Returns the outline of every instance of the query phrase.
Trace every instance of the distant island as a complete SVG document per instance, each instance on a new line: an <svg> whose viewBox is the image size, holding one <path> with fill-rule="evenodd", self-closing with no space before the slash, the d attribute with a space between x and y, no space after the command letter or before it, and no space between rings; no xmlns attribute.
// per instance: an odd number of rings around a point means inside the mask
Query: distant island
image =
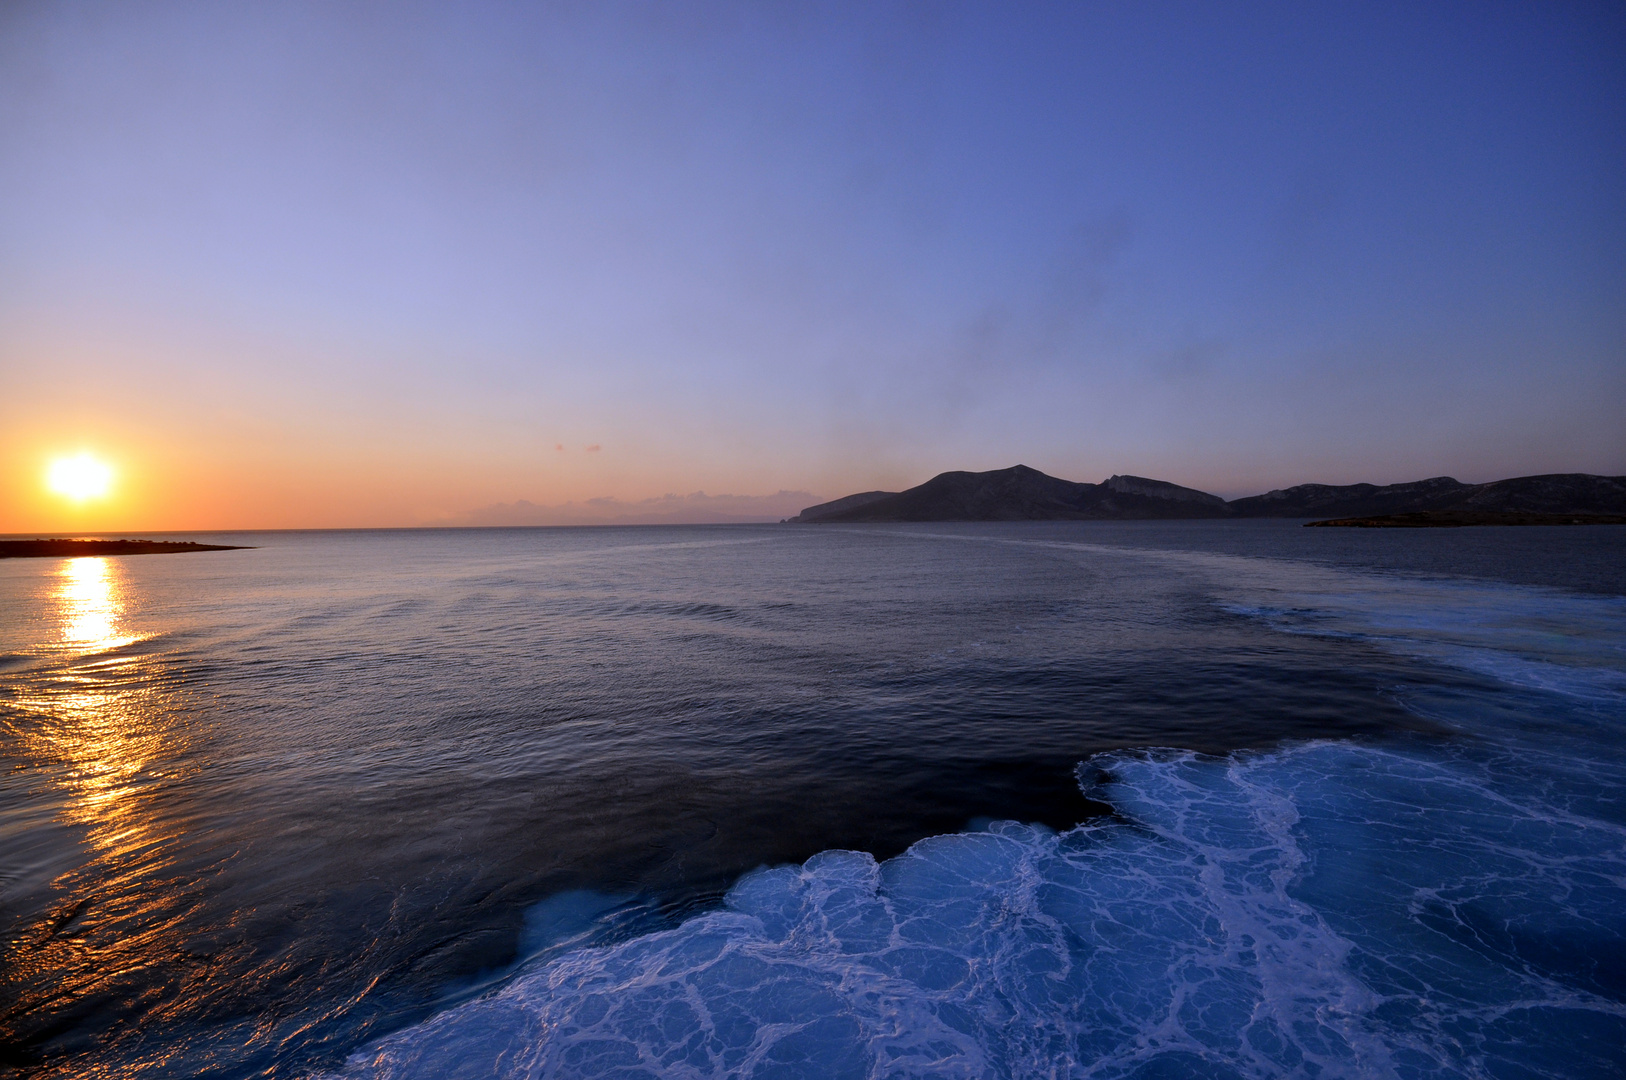
<svg viewBox="0 0 1626 1080"><path fill-rule="evenodd" d="M942 473L923 484L900 492L870 491L805 508L791 523L857 523L967 521L1321 518L1311 525L1362 527L1457 527L1471 525L1626 524L1626 478L1581 474L1552 474L1516 478L1481 484L1465 484L1447 476L1388 486L1306 484L1230 501L1169 482L1118 474L1098 484L1061 480L1020 464L1004 470Z"/></svg>
<svg viewBox="0 0 1626 1080"><path fill-rule="evenodd" d="M0 558L110 556L198 552L249 549L239 545L215 545L190 542L120 539L112 540L50 539L0 540Z"/></svg>

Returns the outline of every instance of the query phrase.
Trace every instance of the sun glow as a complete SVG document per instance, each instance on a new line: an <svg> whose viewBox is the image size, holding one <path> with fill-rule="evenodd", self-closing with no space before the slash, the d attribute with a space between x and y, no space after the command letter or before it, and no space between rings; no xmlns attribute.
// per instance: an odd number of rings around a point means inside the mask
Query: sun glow
<svg viewBox="0 0 1626 1080"><path fill-rule="evenodd" d="M50 490L77 502L81 502L106 496L111 488L113 473L111 468L88 453L81 453L72 457L62 458L52 461L47 473L47 485Z"/></svg>

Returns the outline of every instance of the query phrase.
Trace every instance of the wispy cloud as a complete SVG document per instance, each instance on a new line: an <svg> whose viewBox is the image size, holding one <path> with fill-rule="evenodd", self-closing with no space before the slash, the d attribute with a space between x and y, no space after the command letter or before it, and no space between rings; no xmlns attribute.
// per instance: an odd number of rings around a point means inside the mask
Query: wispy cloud
<svg viewBox="0 0 1626 1080"><path fill-rule="evenodd" d="M605 497L542 506L526 500L496 504L459 515L447 524L473 526L526 526L547 525L736 523L776 521L799 514L803 508L825 501L824 497L803 491L782 490L769 496L711 495L701 491L684 495L674 494L634 501Z"/></svg>

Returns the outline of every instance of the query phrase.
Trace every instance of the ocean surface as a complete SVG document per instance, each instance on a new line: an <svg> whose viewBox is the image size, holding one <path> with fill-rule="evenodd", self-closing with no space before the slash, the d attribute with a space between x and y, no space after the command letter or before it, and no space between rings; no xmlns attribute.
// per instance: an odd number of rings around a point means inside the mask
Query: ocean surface
<svg viewBox="0 0 1626 1080"><path fill-rule="evenodd" d="M1621 1077L1626 1068L1626 527L1333 531L1257 521L876 526L754 526L194 534L255 549L204 554L0 562L0 1074L24 1077Z"/></svg>

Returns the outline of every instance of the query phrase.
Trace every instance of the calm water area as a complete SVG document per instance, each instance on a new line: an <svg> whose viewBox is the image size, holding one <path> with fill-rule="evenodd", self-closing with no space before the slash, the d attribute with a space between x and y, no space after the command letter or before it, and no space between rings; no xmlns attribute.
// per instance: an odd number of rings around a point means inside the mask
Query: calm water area
<svg viewBox="0 0 1626 1080"><path fill-rule="evenodd" d="M254 549L190 555L0 561L0 1074L24 1077L435 1077L1622 1076L1626 1058L1626 527L1334 530L1252 521L859 526L728 526L187 534Z"/></svg>

